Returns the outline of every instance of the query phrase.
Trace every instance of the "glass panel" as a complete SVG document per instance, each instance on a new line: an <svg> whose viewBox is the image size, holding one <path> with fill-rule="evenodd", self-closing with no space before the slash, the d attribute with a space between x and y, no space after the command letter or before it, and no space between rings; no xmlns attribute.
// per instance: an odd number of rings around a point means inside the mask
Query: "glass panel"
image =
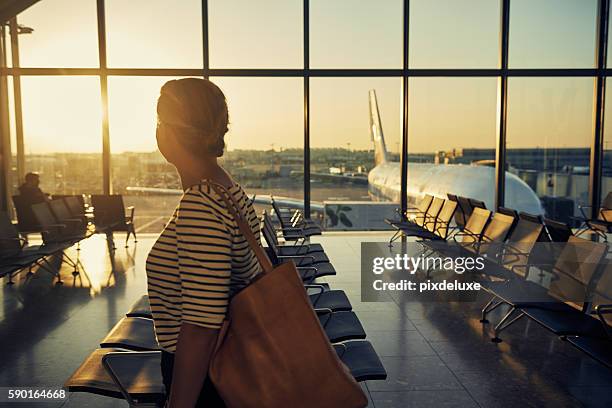
<svg viewBox="0 0 612 408"><path fill-rule="evenodd" d="M381 221L388 216L393 217L397 204L400 196L400 166L399 161L401 133L401 78L311 78L311 208L320 215L325 214L324 225L329 229L379 229L387 227ZM375 146L372 137L371 118L377 119L370 114L370 90L375 90L380 116L381 130L388 154L385 163L375 159L376 153L382 151L381 145ZM376 204L371 201L386 202Z"/></svg>
<svg viewBox="0 0 612 408"><path fill-rule="evenodd" d="M156 106L161 86L173 77L109 77L109 123L113 193L123 194L126 206L135 206L135 224L138 232L160 232L178 203L182 193L181 184L174 166L168 164L158 151L155 135L156 123Z"/></svg>
<svg viewBox="0 0 612 408"><path fill-rule="evenodd" d="M465 0L461 1L451 0L411 0L410 5L410 68L493 68L498 67L500 16L500 2L488 0Z"/></svg>
<svg viewBox="0 0 612 408"><path fill-rule="evenodd" d="M303 206L303 80L296 78L262 78L219 77L211 78L225 93L228 105L230 125L225 138L226 150L223 160L223 165L242 185L249 194L255 194L264 199L271 194L299 207Z"/></svg>
<svg viewBox="0 0 612 408"><path fill-rule="evenodd" d="M210 63L212 68L303 68L303 31L302 0L268 0L255 2L247 0L216 0L209 3Z"/></svg>
<svg viewBox="0 0 612 408"><path fill-rule="evenodd" d="M410 101L409 108L408 165L408 198L411 205L417 204L423 194L427 193L442 197L449 193L485 201L487 208L494 208L495 171L496 112L497 78L412 78L409 83Z"/></svg>
<svg viewBox="0 0 612 408"><path fill-rule="evenodd" d="M310 67L315 68L400 68L404 65L402 61L403 45L403 2L399 0L389 0L384 2L343 0L311 0L310 5Z"/></svg>
<svg viewBox="0 0 612 408"><path fill-rule="evenodd" d="M512 200L506 205L523 206L524 210L533 213L544 213L551 218L571 223L570 217L578 214L578 205L586 205L588 201L588 191L590 144L592 133L592 110L594 82L592 78L510 78L508 95L507 154L508 171L514 175L506 178L506 198Z"/></svg>
<svg viewBox="0 0 612 408"><path fill-rule="evenodd" d="M120 68L201 68L203 59L201 12L201 0L182 0L178 2L170 2L166 0L106 0L107 59L109 67Z"/></svg>
<svg viewBox="0 0 612 408"><path fill-rule="evenodd" d="M612 208L612 201L605 202L606 195L612 192L612 104L609 98L612 98L612 85L609 79L606 83L606 99L604 123L604 139L603 143L602 170L601 192L602 198L600 205L611 208Z"/></svg>
<svg viewBox="0 0 612 408"><path fill-rule="evenodd" d="M23 12L18 17L18 24L33 29L32 33L19 35L20 63L22 67L82 67L86 68L99 66L98 46L96 0L46 0L38 2Z"/></svg>
<svg viewBox="0 0 612 408"><path fill-rule="evenodd" d="M80 76L61 76L53 77L41 76L39 77L22 77L24 136L26 159L25 168L26 172L34 171L40 174L41 188L45 193L56 194L102 193L101 132L101 117L100 86L98 77Z"/></svg>
<svg viewBox="0 0 612 408"><path fill-rule="evenodd" d="M596 32L597 0L511 0L510 14L509 65L514 68L541 68L574 67L587 68L594 67Z"/></svg>

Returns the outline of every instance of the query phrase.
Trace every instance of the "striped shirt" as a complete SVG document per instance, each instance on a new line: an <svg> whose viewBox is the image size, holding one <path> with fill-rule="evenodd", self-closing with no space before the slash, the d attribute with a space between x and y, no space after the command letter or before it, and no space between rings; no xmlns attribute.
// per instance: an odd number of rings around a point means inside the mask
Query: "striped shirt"
<svg viewBox="0 0 612 408"><path fill-rule="evenodd" d="M181 322L185 322L206 328L219 329L225 319L230 298L238 291L248 285L253 277L261 271L259 263L221 197L211 188L201 184L192 187L185 192L178 206L148 256L146 264L148 291L157 339L163 350L175 352ZM233 195L259 241L259 221L252 205L244 191L237 183L228 189Z"/></svg>

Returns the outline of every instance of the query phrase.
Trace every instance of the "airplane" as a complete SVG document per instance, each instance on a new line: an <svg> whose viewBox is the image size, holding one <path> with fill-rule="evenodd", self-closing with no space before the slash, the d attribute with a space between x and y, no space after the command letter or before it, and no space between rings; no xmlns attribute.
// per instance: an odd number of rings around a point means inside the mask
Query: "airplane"
<svg viewBox="0 0 612 408"><path fill-rule="evenodd" d="M410 203L418 202L426 193L442 198L447 198L447 192L483 201L490 210L494 208L495 169L489 166L477 165L418 163L408 162L408 175L407 196ZM369 112L371 140L374 144L375 167L370 170L367 177L368 191L373 200L399 203L401 194L401 171L400 162L390 161L385 142L375 89L369 90ZM538 215L545 214L541 202L535 192L523 181L515 175L506 171L506 207ZM143 194L179 195L184 192L179 189L169 189L149 187L130 187L126 191ZM295 209L304 209L303 200L284 197L274 197L281 206ZM270 196L262 195L251 196L255 204L271 205ZM323 203L313 201L310 206L312 211L323 213L325 209ZM334 179L355 182L354 176L336 175Z"/></svg>
<svg viewBox="0 0 612 408"><path fill-rule="evenodd" d="M495 209L494 191L495 179L495 169L489 166L475 165L419 163L408 162L408 176L407 191L408 201L412 203L418 202L426 193L441 198L447 198L447 193L471 198L483 201L489 209ZM401 171L400 162L390 161L385 142L377 99L375 90L369 90L370 132L375 149L375 167L368 173L368 183L370 195L376 200L399 202L401 195ZM517 210L537 215L544 214L542 204L537 195L525 182L515 175L507 171L505 175L506 189L505 206Z"/></svg>

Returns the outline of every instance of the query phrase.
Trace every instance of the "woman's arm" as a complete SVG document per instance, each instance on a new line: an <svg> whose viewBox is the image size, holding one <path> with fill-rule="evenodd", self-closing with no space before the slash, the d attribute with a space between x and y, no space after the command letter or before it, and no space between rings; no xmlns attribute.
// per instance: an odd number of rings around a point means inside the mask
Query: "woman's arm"
<svg viewBox="0 0 612 408"><path fill-rule="evenodd" d="M194 407L197 401L208 372L209 365L216 342L219 330L202 327L187 323L183 323L181 326L175 354L173 373L173 377L170 394L169 403L169 408L190 408Z"/></svg>

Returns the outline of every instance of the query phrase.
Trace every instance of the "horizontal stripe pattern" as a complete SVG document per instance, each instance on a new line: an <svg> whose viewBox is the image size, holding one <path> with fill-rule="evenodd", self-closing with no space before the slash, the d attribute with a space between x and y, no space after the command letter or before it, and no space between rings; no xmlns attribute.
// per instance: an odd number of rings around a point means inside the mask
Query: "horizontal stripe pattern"
<svg viewBox="0 0 612 408"><path fill-rule="evenodd" d="M161 347L170 352L175 352L181 323L185 322L207 328L220 329L225 318L229 301L233 295L246 286L261 269L254 254L223 201L214 191L203 185L195 185L185 192L179 204L149 254L146 264L148 291L157 339ZM249 223L258 240L260 223L253 206L242 188L236 184L229 189Z"/></svg>

